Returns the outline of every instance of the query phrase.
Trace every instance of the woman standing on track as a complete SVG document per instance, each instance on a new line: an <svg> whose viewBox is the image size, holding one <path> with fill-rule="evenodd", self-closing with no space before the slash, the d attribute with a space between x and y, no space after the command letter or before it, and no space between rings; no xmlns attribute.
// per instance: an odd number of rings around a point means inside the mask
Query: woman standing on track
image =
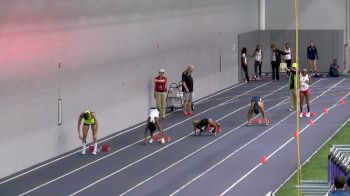
<svg viewBox="0 0 350 196"><path fill-rule="evenodd" d="M261 74L261 70L263 57L263 53L261 48L259 44L256 47L255 51L254 49L254 55L253 55L255 59L254 66L255 72L255 76L256 76L258 80L260 80L262 75ZM259 72L258 74L258 70L259 68Z"/></svg>
<svg viewBox="0 0 350 196"><path fill-rule="evenodd" d="M94 151L91 153L95 155L97 154L97 142L98 123L95 112L92 112L88 110L79 115L78 124L77 128L79 137L82 141L83 145L81 154L86 154L86 140L88 133L89 127L91 127L93 133L94 147ZM82 131L83 135L80 134L80 127L82 119L84 119L84 123L82 129Z"/></svg>
<svg viewBox="0 0 350 196"><path fill-rule="evenodd" d="M247 83L251 82L249 77L248 70L247 57L248 53L246 52L248 52L246 47L244 47L241 52L242 53L241 56L241 65L243 69L245 74L245 78L247 81Z"/></svg>
<svg viewBox="0 0 350 196"><path fill-rule="evenodd" d="M292 51L290 47L290 45L288 41L287 43L286 41L285 46L284 52L287 53L284 57L285 61L286 65L287 63L287 68L290 69L291 69L292 61L292 54L291 56ZM287 71L287 76L289 76L289 71Z"/></svg>
<svg viewBox="0 0 350 196"><path fill-rule="evenodd" d="M306 117L310 117L310 107L309 103L310 95L310 85L311 81L306 69L304 69L301 71L300 80L300 117L303 117L303 113L302 112L304 97L307 105L307 111L308 111L305 115Z"/></svg>

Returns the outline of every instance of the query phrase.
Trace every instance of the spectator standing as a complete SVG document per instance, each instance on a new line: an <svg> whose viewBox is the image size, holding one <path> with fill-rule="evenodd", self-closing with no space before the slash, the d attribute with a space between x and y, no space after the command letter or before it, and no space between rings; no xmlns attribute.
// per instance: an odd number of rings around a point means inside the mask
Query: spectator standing
<svg viewBox="0 0 350 196"><path fill-rule="evenodd" d="M255 76L259 79L261 79L261 70L263 58L263 53L261 48L259 44L256 47L255 51L254 49L254 54L253 54L255 61L254 65L255 71ZM259 76L257 70L259 69Z"/></svg>
<svg viewBox="0 0 350 196"><path fill-rule="evenodd" d="M290 102L290 106L289 111L294 111L297 106L296 105L296 97L298 92L295 91L295 80L297 79L296 76L296 64L293 64L290 70L288 70L289 72L289 88ZM296 85L299 85L299 81L298 84Z"/></svg>
<svg viewBox="0 0 350 196"><path fill-rule="evenodd" d="M287 41L285 44L284 52L287 53L289 53L284 56L285 62L287 64L287 68L290 69L291 69L292 61L292 51L290 47L290 45ZM287 70L287 74L289 77L289 73Z"/></svg>
<svg viewBox="0 0 350 196"><path fill-rule="evenodd" d="M159 71L159 75L154 79L155 86L154 89L154 96L156 100L156 103L157 107L160 111L160 118L163 119L165 118L166 99L167 85L166 86L167 81L167 79L164 75L165 71L164 69L160 69Z"/></svg>
<svg viewBox="0 0 350 196"><path fill-rule="evenodd" d="M246 47L244 47L241 52L241 65L243 69L245 74L245 78L247 81L247 83L251 82L249 76L248 71L247 56L247 52L248 52Z"/></svg>
<svg viewBox="0 0 350 196"><path fill-rule="evenodd" d="M318 56L317 48L315 47L313 42L311 41L310 40L310 44L307 49L307 55L309 70L311 74L313 69L315 74L317 73L316 59L320 58Z"/></svg>
<svg viewBox="0 0 350 196"><path fill-rule="evenodd" d="M277 48L275 44L271 44L272 56L271 60L272 70L272 80L274 81L276 80L274 79L279 80L279 69L281 61L281 55L283 55L290 54L285 52Z"/></svg>
<svg viewBox="0 0 350 196"><path fill-rule="evenodd" d="M187 69L182 73L182 83L183 99L184 103L183 104L183 110L184 108L183 115L185 116L189 116L193 115L192 110L193 93L193 79L192 74L194 70L194 65L189 65Z"/></svg>

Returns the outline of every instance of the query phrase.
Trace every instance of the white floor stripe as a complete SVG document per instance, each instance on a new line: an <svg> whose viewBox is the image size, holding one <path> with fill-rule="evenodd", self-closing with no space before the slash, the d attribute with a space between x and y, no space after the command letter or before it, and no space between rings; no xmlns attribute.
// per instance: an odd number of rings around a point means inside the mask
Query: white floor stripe
<svg viewBox="0 0 350 196"><path fill-rule="evenodd" d="M104 177L77 191L69 195L75 195L87 189L104 180L124 170L149 157L161 151L162 150L167 148L179 142L193 134L192 131L191 133L179 139L156 151L132 163ZM272 82L268 82L268 83L263 84L243 93L240 95L238 95L231 99L226 101L230 101L232 100L248 93L255 90L256 89L271 83ZM205 110L207 111L203 111L202 114L208 111L210 110ZM214 108L222 106L220 105L218 105ZM140 140L139 142L143 141L144 140ZM238 111L240 110L235 110ZM230 112L233 113L235 112Z"/></svg>
<svg viewBox="0 0 350 196"><path fill-rule="evenodd" d="M216 139L205 145L195 151L184 157L178 161L172 164L159 172L155 174L143 181L132 187L126 191L121 194L120 195L120 196L124 195L138 187L157 176L173 167L178 164L182 162L193 155L197 153L203 149L219 140L225 136L237 130L241 127L245 125L247 123L244 123L237 126L237 127L227 132ZM250 106L250 104L247 104L247 105L240 108L239 109L224 116L217 120L219 121L238 111L242 109ZM276 92L286 87L287 86L283 86L278 89L275 90L267 95L263 96L265 97L269 96L273 94L273 92ZM265 111L268 111L276 107L281 105L285 100L284 100L272 107Z"/></svg>
<svg viewBox="0 0 350 196"><path fill-rule="evenodd" d="M345 122L341 124L339 128L326 140L323 144L304 161L302 165L303 166L308 162L310 161L312 157L320 151L323 146L327 143L342 129L350 120L350 118L348 118ZM281 185L271 194L275 195L283 185L285 185L294 175L299 170L295 170L282 184L281 182Z"/></svg>
<svg viewBox="0 0 350 196"><path fill-rule="evenodd" d="M172 193L171 195L173 195L177 193L185 188L193 182L213 169L222 163L226 160L231 157L239 151L251 143L256 140L269 131L276 126L281 124L281 122L282 122L288 118L296 112L293 112L283 119L276 124L271 127L265 131L258 135L258 136L251 140L247 143L240 147L240 148L236 150L232 153L227 156L219 162L213 165L213 166L209 168L205 171L194 178L190 181L188 182L184 185ZM312 102L321 96L329 90L328 88L328 90L316 97L310 102ZM320 81L320 80L314 83L315 84Z"/></svg>
<svg viewBox="0 0 350 196"><path fill-rule="evenodd" d="M74 154L81 152L81 150L79 149L68 154L53 160L46 163L40 165L34 168L19 174L14 176L10 178L0 182L0 185L13 180L17 178L32 172L37 170L41 168L51 164L68 157ZM140 127L145 125L145 123L143 123L139 125L126 130L121 133L115 135L104 139L99 141L98 143L102 143L109 140L124 134L136 129ZM209 96L203 99L204 100L200 100L197 102L195 102L195 104L199 104L202 101L208 99L212 97L220 94L227 91L238 87L244 84L245 83L240 83L242 84L235 85L229 88L222 91L220 91L215 94ZM174 113L172 113L164 115L167 116L172 114Z"/></svg>
<svg viewBox="0 0 350 196"><path fill-rule="evenodd" d="M239 183L243 180L249 175L253 172L259 167L263 164L261 163L259 163L252 169L239 179L228 188L222 193L221 192L220 196L224 195L237 185ZM294 139L296 138L292 137L290 139L278 148L272 153L268 156L267 155L267 159L269 159L275 154L279 151ZM346 79L344 79L339 82L331 87L326 91L317 97L321 96L333 88L344 80ZM323 113L320 115L315 119L314 118L314 122L316 122L325 114ZM311 125L308 125L302 129L299 134L299 135L309 127ZM334 107L338 105L338 102L328 109L330 110L334 108ZM348 96L349 94L349 93L343 97L344 98Z"/></svg>
<svg viewBox="0 0 350 196"><path fill-rule="evenodd" d="M118 150L96 160L82 166L78 168L60 176L56 178L46 182L27 191L19 195L24 195L43 187L54 182L67 176L76 172L93 164L111 156L130 147L139 143L143 141L145 139L141 139L122 148ZM216 108L220 107L220 105L217 105L199 113L182 121L171 126L163 130L164 131L168 130L191 119L206 112ZM272 82L268 82L258 86L239 95L237 95L226 101L230 101L249 93L255 90L256 89L271 83ZM166 146L170 146L176 143L177 142L173 142ZM186 136L182 138L181 139L188 137ZM127 166L125 169L128 168ZM130 164L129 168L131 166ZM160 148L163 149L165 148ZM154 151L157 152L159 151Z"/></svg>

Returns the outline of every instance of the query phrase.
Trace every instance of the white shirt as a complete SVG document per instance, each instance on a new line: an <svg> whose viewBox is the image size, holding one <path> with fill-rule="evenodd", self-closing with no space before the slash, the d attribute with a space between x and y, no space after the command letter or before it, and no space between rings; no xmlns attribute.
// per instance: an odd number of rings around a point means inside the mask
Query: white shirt
<svg viewBox="0 0 350 196"><path fill-rule="evenodd" d="M244 64L247 64L247 59L245 54L243 52L242 57L244 59L243 63L244 61Z"/></svg>
<svg viewBox="0 0 350 196"><path fill-rule="evenodd" d="M287 49L284 49L284 53L285 52L290 54L287 54L284 56L285 60L291 60L292 59L291 54L291 48Z"/></svg>
<svg viewBox="0 0 350 196"><path fill-rule="evenodd" d="M270 60L275 61L276 61L276 56L275 52L272 52L272 59Z"/></svg>
<svg viewBox="0 0 350 196"><path fill-rule="evenodd" d="M259 63L262 59L262 53L261 49L257 51L255 51L255 61L259 61Z"/></svg>
<svg viewBox="0 0 350 196"><path fill-rule="evenodd" d="M304 76L300 75L300 89L301 91L305 91L309 89L309 76L307 75Z"/></svg>
<svg viewBox="0 0 350 196"><path fill-rule="evenodd" d="M150 122L155 123L155 117L159 118L159 113L158 109L150 109L149 112Z"/></svg>

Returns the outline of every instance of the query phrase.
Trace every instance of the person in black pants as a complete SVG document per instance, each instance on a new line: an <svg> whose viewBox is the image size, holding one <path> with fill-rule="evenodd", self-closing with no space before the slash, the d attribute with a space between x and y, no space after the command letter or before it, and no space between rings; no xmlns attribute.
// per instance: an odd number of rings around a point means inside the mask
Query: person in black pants
<svg viewBox="0 0 350 196"><path fill-rule="evenodd" d="M251 82L249 76L248 71L247 56L247 49L248 48L244 47L241 52L242 53L241 56L241 65L244 71L246 80L247 80L247 83Z"/></svg>
<svg viewBox="0 0 350 196"><path fill-rule="evenodd" d="M276 78L276 80L279 80L279 68L281 60L281 55L284 55L289 54L277 48L275 44L271 44L272 54L271 60L272 70L272 78L273 82Z"/></svg>
<svg viewBox="0 0 350 196"><path fill-rule="evenodd" d="M254 65L255 71L255 75L259 81L260 78L261 80L261 70L263 57L263 53L261 48L259 44L256 47L256 48L253 55L255 59ZM257 70L259 69L259 76Z"/></svg>

